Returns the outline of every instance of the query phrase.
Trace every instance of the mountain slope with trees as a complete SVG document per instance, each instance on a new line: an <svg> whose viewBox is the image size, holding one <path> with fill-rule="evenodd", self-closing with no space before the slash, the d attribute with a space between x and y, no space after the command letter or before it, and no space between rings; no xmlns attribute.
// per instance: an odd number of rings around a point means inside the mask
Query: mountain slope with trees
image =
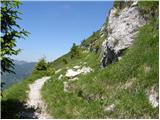
<svg viewBox="0 0 160 120"><path fill-rule="evenodd" d="M131 47L124 52L121 59L110 64L106 68L102 69L99 62L102 58L101 47L102 42L108 37L105 33L103 36L103 28L96 32L90 37L82 42L81 46L82 52L82 59L71 59L67 57L70 53L60 58L51 64L51 67L61 63L60 59L66 59L69 63L58 67L57 70L61 69L61 71L54 75L44 86L42 90L42 94L44 99L48 104L48 108L51 112L52 115L56 118L158 118L158 107L153 105L154 103L150 102L150 97L154 96L158 97L158 42L159 37L158 34L158 2L139 2L138 6L142 14L147 21L146 25L138 29L139 33L138 33L134 43ZM77 80L68 79L65 75L69 69L73 69L77 65L82 67L87 66L91 67L95 71L85 75L79 75ZM121 2L115 2L114 7L118 8L117 15L122 10L126 8L125 3ZM64 92L65 85L69 92ZM108 23L105 23L106 27L108 26ZM158 101L154 100L155 104ZM134 3L127 3L131 5Z"/></svg>
<svg viewBox="0 0 160 120"><path fill-rule="evenodd" d="M36 69L40 67L36 67L31 76L27 79L20 83L16 84L5 91L4 92L4 96L2 100L2 118L18 118L18 113L23 110L23 105L27 98L27 92L29 89L28 85L34 82L35 80L44 76L51 76L50 80L46 81L41 91L42 97L44 101L47 105L47 109L54 118L81 118L85 119L90 118L100 118L104 119L109 118L159 118L158 100L159 80L158 55L159 51L159 13L158 15L159 2L155 1L145 2L147 1L131 2L115 1L113 8L111 9L115 11L113 18L118 19L118 17L123 17L123 10L131 10L130 12L136 11L140 13L138 17L143 17L145 20L145 24L135 29L135 31L138 31L135 36L131 46L127 46L121 55L116 54L117 46L123 41L120 39L116 40L110 39L111 34L117 36L115 28L111 30L107 28L113 28L108 17L101 29L93 33L90 37L86 39L78 46L74 44L70 51L68 53L54 61L46 64L45 61L37 63L38 66L48 66L44 69ZM104 65L102 59L103 57L107 58L103 61L106 61ZM110 49L104 49L103 42L105 47ZM109 16L113 15L111 11ZM114 21L119 23L122 19L119 21ZM129 24L125 23L125 27ZM17 103L16 107L13 103ZM15 109L15 111L11 111L11 109ZM115 44L111 44L112 41ZM123 31L120 31L121 34Z"/></svg>

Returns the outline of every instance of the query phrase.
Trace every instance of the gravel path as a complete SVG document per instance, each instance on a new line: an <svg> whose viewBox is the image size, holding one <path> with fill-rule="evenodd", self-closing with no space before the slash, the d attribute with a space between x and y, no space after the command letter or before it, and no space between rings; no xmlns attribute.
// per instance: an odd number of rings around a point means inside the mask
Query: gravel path
<svg viewBox="0 0 160 120"><path fill-rule="evenodd" d="M34 109L34 113L33 111L27 111L26 113L26 111L22 113L23 118L31 118L46 119L52 119L52 118L48 113L46 110L46 106L44 102L42 100L41 93L41 89L45 82L49 79L51 78L49 77L44 77L40 79L38 79L33 83L29 85L30 90L29 90L28 94L28 98L27 102L25 106L28 108L32 108Z"/></svg>

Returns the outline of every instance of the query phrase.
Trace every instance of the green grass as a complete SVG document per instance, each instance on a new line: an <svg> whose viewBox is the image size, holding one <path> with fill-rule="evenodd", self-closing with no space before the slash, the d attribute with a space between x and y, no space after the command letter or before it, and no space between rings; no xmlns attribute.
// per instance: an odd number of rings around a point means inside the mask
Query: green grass
<svg viewBox="0 0 160 120"><path fill-rule="evenodd" d="M54 68L57 70L60 69L64 69L68 67L69 68L70 68L78 64L79 65L84 64L82 63L87 62L86 66L87 65L88 65L92 67L98 67L99 65L99 60L97 55L93 53L85 52L81 49L80 50L80 57L78 58L72 58L71 60L70 56L70 52L65 55L64 55L53 62L50 63L49 67ZM63 59L66 59L68 62L66 65L63 61ZM95 61L95 62L92 60L93 58ZM93 64L93 62L95 63L97 64Z"/></svg>
<svg viewBox="0 0 160 120"><path fill-rule="evenodd" d="M158 12L159 8L159 1L157 0L153 1L140 1L139 0L138 5L141 15L142 16L146 19L150 20L155 17L158 16L159 16L159 10Z"/></svg>
<svg viewBox="0 0 160 120"><path fill-rule="evenodd" d="M104 36L102 37L101 38L101 34L100 30L99 30L95 32L89 37L87 39L82 41L81 46L83 46L87 48L90 48L90 51L93 52L93 51L97 53L99 53L101 49L100 50L103 40L104 42L105 38Z"/></svg>
<svg viewBox="0 0 160 120"><path fill-rule="evenodd" d="M154 21L141 28L133 46L129 49L120 61L114 64L108 66L104 69L99 69L98 66L99 62L95 60L97 56L93 59L94 53L93 55L89 55L77 60L73 60L66 66L62 67L63 71L57 75L56 75L43 86L42 93L43 97L46 102L51 113L55 118L158 118L158 108L152 108L148 100L146 93L147 90L151 89L152 86L156 86L155 87L158 92L158 48L159 50L158 41L158 31L156 28L157 23L158 22ZM81 75L77 81L70 82L70 86L69 93L64 93L63 88L63 80L65 81L68 79L56 80L59 74L64 74L66 71L65 67L69 67L70 68L80 63L80 61L86 61L90 63L88 65L94 68L94 72L87 75ZM116 106L114 112L104 112L104 107L114 103ZM132 82L132 85L128 89L123 89L126 82ZM146 67L150 68L149 72L145 71Z"/></svg>
<svg viewBox="0 0 160 120"><path fill-rule="evenodd" d="M100 36L99 34L100 30L99 30L95 32L93 32L93 33L90 37L83 41L82 40L82 45L88 47L89 47L90 44L97 40Z"/></svg>

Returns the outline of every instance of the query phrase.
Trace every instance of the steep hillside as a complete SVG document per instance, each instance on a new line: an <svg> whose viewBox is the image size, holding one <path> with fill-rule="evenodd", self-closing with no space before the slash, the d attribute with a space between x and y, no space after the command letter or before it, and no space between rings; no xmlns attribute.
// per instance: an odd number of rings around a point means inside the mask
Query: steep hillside
<svg viewBox="0 0 160 120"><path fill-rule="evenodd" d="M121 3L115 3L114 8L110 11L110 15L101 30L99 30L82 42L81 47L83 49L83 57L79 59L69 59L69 53L51 64L59 65L63 63L59 60L64 57L70 62L55 69L59 71L43 86L42 93L44 99L48 104L48 108L53 116L56 118L158 118L158 78L158 46L158 6L157 2L147 2L131 3L126 7L123 2ZM76 71L81 70L83 66L89 67L93 70L91 73L83 75L84 74L68 77L67 74L70 70ZM111 45L114 41L113 37L119 38L114 46ZM111 50L104 49L101 45L102 41L104 46L110 47ZM113 11L117 11L118 16L113 16ZM103 66L108 66L103 69L100 68L100 64L104 64ZM107 64L103 63L103 58L107 59ZM117 51L123 51L123 54L114 54L119 52ZM108 30L112 27L112 32ZM148 10L152 10L148 13L147 13ZM126 13L129 16L125 17ZM141 15L147 16L145 18ZM111 18L112 23L109 22ZM102 56L102 63L100 61ZM117 59L120 57L121 55L121 59ZM78 67L78 70L74 69ZM136 17L134 18L129 17Z"/></svg>
<svg viewBox="0 0 160 120"><path fill-rule="evenodd" d="M47 69L55 69L55 74L50 74L52 78L45 82L41 91L42 97L47 106L48 113L55 118L81 118L85 119L90 118L144 118L159 118L158 100L159 80L158 56L159 44L159 18L158 9L159 5L158 2L150 2L142 1L144 2L131 1L133 2L116 1L107 18L102 27L82 42L80 46L74 46L67 54L48 64L48 68L45 70L33 72L31 77L16 85L7 89L4 93L4 97L2 100L2 116L4 113L4 118L18 118L18 115L21 109L13 112L8 110L11 109L24 108L22 107L17 107L12 103L16 101L18 105L25 102L27 98L28 85L38 78L49 75L48 74ZM7 104L10 103L10 106Z"/></svg>

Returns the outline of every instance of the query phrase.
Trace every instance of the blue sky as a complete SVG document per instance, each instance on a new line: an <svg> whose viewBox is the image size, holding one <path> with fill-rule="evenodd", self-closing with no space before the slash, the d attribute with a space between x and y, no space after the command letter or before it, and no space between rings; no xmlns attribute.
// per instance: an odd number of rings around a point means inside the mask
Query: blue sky
<svg viewBox="0 0 160 120"><path fill-rule="evenodd" d="M46 2L24 1L22 6L21 4L19 10L24 14L20 17L24 20L18 21L17 21L20 25L31 33L28 38L24 39L17 40L17 47L22 49L21 53L16 56L12 58L18 60L32 61L36 61L43 57L44 56L46 57L47 61L52 61L69 51L73 43L80 44L81 41L86 38L90 36L93 32L98 30L103 24L107 16L109 11L113 4L113 2L111 1L101 2L103 1L97 2L63 2L50 1Z"/></svg>

